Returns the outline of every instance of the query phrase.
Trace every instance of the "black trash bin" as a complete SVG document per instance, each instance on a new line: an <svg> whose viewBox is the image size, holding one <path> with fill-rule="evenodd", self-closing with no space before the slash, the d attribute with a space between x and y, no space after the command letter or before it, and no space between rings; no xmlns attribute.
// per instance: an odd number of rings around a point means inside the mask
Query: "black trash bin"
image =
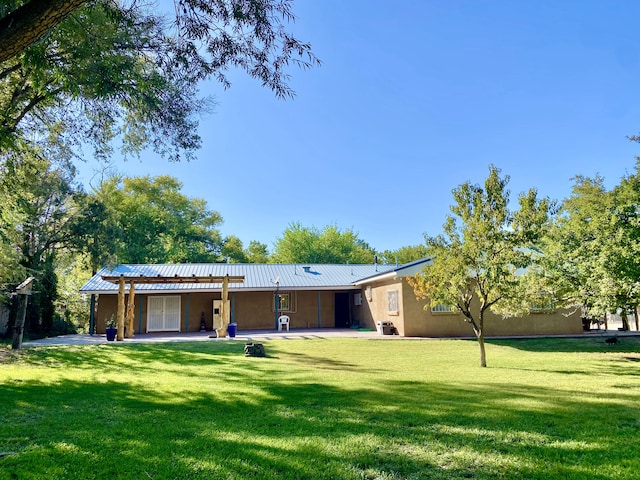
<svg viewBox="0 0 640 480"><path fill-rule="evenodd" d="M228 328L228 333L229 337L234 338L236 335L237 328L237 324L235 323L229 323Z"/></svg>

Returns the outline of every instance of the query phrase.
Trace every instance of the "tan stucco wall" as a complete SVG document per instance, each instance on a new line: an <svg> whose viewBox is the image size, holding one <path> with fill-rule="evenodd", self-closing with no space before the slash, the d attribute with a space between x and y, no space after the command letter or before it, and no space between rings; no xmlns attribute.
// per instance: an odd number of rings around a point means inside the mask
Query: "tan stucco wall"
<svg viewBox="0 0 640 480"><path fill-rule="evenodd" d="M475 336L470 324L464 321L464 317L460 314L432 313L430 307L423 308L429 304L427 300L416 299L413 289L406 280L397 279L371 285L371 301L366 299L366 286L363 290L363 305L361 325L375 329L378 321L391 321L400 335L411 337L460 337ZM485 335L490 336L560 334L582 334L582 325L579 312L567 316L565 311L552 312L534 313L524 317L503 318L490 312L485 316ZM401 293L399 300L400 315L391 315L387 310L387 292L398 289Z"/></svg>
<svg viewBox="0 0 640 480"><path fill-rule="evenodd" d="M180 294L181 300L181 332L191 331L200 331L200 321L203 311L205 315L205 322L208 330L212 329L213 299L220 299L220 293L198 293L194 294ZM105 329L106 321L113 314L115 318L117 311L117 295L99 295L97 302L96 328L98 333L104 333ZM149 295L140 294L136 294L135 298L134 319L134 324L135 332L139 333L140 308L142 305L142 332L147 332L147 319L148 299Z"/></svg>
<svg viewBox="0 0 640 480"><path fill-rule="evenodd" d="M362 288L362 306L353 306L353 295L349 297L352 319L362 327L375 328L378 321L392 322L400 335L414 337L465 337L474 335L472 328L460 314L432 313L430 309L424 310L427 300L417 300L412 289L405 280L396 279L371 285L371 301L367 297L366 287ZM582 324L578 312L566 317L561 311L532 314L522 318L504 318L488 313L485 322L485 334L490 336L557 334L582 334ZM273 292L231 292L230 296L232 311L232 320L236 322L239 330L276 329L273 307ZM296 307L294 312L283 312L290 316L290 328L335 328L335 291L320 291L320 307L318 307L318 291L297 291L295 301ZM207 330L212 329L213 299L220 299L220 292L181 294L181 331L198 331L200 327L200 316L204 311ZM98 297L96 321L97 333L104 333L106 320L117 311L117 295L102 295ZM146 332L147 301L148 295L136 295L135 319L134 323L137 334L139 322L140 306L142 304L142 332ZM399 312L396 316L387 311L387 292L397 290ZM187 309L189 313L188 323L186 318ZM320 314L320 326L317 320Z"/></svg>
<svg viewBox="0 0 640 480"><path fill-rule="evenodd" d="M231 292L229 297L231 305L232 321L236 321L239 330L266 329L276 329L276 323L275 312L273 306L273 292ZM317 291L297 291L295 295L295 312L282 312L290 317L290 328L333 328L335 324L335 296L333 291L323 291L318 295ZM218 300L222 297L218 291L210 293L200 293L180 294L181 300L181 331L199 331L201 314L204 312L207 330L212 330L213 312L213 300ZM99 295L97 302L96 328L98 333L104 333L106 321L113 313L114 317L117 312L117 295ZM135 296L135 317L134 322L136 333L138 332L140 304L143 308L142 317L142 332L146 332L147 324L146 320L147 316L148 295L139 295ZM318 296L320 297L320 309L318 305ZM189 315L187 320L187 310Z"/></svg>
<svg viewBox="0 0 640 480"><path fill-rule="evenodd" d="M405 301L401 282L390 280L371 285L371 299L367 299L367 291L366 287L362 289L362 294L363 298L361 326L369 328L376 328L379 321L392 322L397 329L400 335L404 335L404 318L406 314L405 309L412 306L407 305ZM391 291L398 291L398 314L388 313L387 306L387 293Z"/></svg>

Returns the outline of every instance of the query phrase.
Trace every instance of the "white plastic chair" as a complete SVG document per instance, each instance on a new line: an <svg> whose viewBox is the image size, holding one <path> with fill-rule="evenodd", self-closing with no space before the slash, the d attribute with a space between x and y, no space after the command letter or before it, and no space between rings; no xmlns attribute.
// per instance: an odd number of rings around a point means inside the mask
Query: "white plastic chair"
<svg viewBox="0 0 640 480"><path fill-rule="evenodd" d="M281 331L285 328L282 328L286 326L286 330L289 331L289 329L290 317L286 315L281 315L278 319L278 331Z"/></svg>

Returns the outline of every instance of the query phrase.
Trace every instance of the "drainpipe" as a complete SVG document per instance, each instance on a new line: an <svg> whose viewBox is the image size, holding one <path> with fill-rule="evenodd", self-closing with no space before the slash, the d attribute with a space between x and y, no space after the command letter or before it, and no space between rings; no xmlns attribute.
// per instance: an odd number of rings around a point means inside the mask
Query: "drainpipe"
<svg viewBox="0 0 640 480"><path fill-rule="evenodd" d="M95 294L91 294L90 301L90 319L89 332L92 337L94 335L95 325Z"/></svg>

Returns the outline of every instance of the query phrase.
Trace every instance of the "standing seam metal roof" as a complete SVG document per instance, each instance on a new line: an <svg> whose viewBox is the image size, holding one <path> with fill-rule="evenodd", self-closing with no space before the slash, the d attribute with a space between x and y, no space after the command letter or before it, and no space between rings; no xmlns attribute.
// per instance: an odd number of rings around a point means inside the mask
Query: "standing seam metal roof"
<svg viewBox="0 0 640 480"><path fill-rule="evenodd" d="M119 265L113 268L103 268L79 290L84 293L117 293L118 285L102 280L101 276L144 276L148 277L161 276L226 276L245 276L244 283L230 283L229 291L272 290L276 287L275 281L279 280L279 288L283 290L292 289L304 290L329 289L343 289L352 288L355 281L398 269L395 265L355 264L229 264L127 264ZM144 284L136 285L136 291L158 292L167 291L196 291L219 290L222 284L189 283L191 284Z"/></svg>

